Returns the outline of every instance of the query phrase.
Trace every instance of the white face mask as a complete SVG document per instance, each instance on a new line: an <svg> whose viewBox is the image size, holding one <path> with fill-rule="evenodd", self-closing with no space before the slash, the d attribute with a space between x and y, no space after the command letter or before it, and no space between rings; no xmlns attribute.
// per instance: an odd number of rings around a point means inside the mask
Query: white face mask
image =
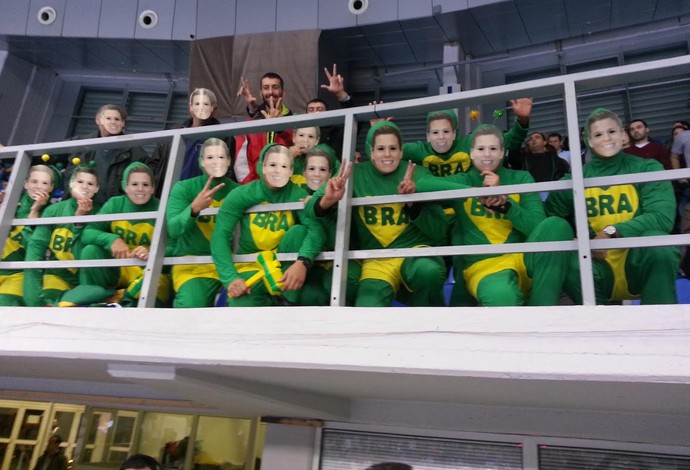
<svg viewBox="0 0 690 470"><path fill-rule="evenodd" d="M99 129L101 136L105 137L122 134L125 124L120 114L117 110L105 110L97 116L96 123Z"/></svg>
<svg viewBox="0 0 690 470"><path fill-rule="evenodd" d="M94 195L98 192L99 188L96 175L84 172L79 172L75 174L70 183L70 194L76 199L92 199Z"/></svg>
<svg viewBox="0 0 690 470"><path fill-rule="evenodd" d="M269 188L276 189L285 187L289 181L293 173L293 164L292 159L290 156L283 153L274 152L264 156L264 159L262 167L263 178L265 183Z"/></svg>
<svg viewBox="0 0 690 470"><path fill-rule="evenodd" d="M456 137L456 133L452 126L452 124L449 120L443 119L438 119L430 122L427 134L427 141L431 144L434 151L442 154L448 152L451 148Z"/></svg>
<svg viewBox="0 0 690 470"><path fill-rule="evenodd" d="M474 167L481 172L486 170L494 172L501 164L504 154L503 145L495 135L480 135L475 138L474 146L470 149L470 154Z"/></svg>
<svg viewBox="0 0 690 470"><path fill-rule="evenodd" d="M319 140L317 136L318 129L314 127L304 128L296 129L293 139L294 143L303 153L310 149L318 144Z"/></svg>
<svg viewBox="0 0 690 470"><path fill-rule="evenodd" d="M137 172L129 174L128 181L125 188L125 192L131 202L137 205L144 205L150 201L154 193L155 189L153 184L149 175L145 173Z"/></svg>
<svg viewBox="0 0 690 470"><path fill-rule="evenodd" d="M396 136L392 134L382 134L375 137L375 141L371 151L371 161L376 169L383 174L388 174L394 172L398 167L402 158L402 149Z"/></svg>
<svg viewBox="0 0 690 470"><path fill-rule="evenodd" d="M189 106L189 111L192 116L202 121L209 119L212 115L214 110L214 106L212 105L211 100L209 96L204 94L198 94L192 97L191 102Z"/></svg>
<svg viewBox="0 0 690 470"><path fill-rule="evenodd" d="M205 148L201 160L201 165L205 173L209 176L216 178L224 177L227 173L230 165L230 160L222 146L218 145L216 146L210 146Z"/></svg>
<svg viewBox="0 0 690 470"><path fill-rule="evenodd" d="M592 123L590 127L589 142L592 151L596 154L602 157L612 157L622 150L622 135L623 131L614 119L606 118Z"/></svg>
<svg viewBox="0 0 690 470"><path fill-rule="evenodd" d="M318 156L310 156L307 161L303 171L303 175L307 182L307 186L313 191L316 191L321 185L327 181L330 175L330 168L329 161L326 157Z"/></svg>

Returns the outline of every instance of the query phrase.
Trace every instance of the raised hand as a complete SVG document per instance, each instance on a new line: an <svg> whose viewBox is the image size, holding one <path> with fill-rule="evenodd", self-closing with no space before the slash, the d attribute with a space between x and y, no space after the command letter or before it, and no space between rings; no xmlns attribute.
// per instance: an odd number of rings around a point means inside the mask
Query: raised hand
<svg viewBox="0 0 690 470"><path fill-rule="evenodd" d="M331 207L341 200L345 192L346 183L350 175L352 168L352 164L346 161L342 161L338 175L332 178L327 182L324 195L321 200L321 205L323 209L327 209Z"/></svg>
<svg viewBox="0 0 690 470"><path fill-rule="evenodd" d="M247 79L241 76L239 88L236 96L242 96L245 100L246 104L251 108L257 108L257 100L252 93Z"/></svg>
<svg viewBox="0 0 690 470"><path fill-rule="evenodd" d="M408 164L403 180L399 183L398 188L398 194L411 194L416 192L416 184L413 179L414 170L417 165L410 160L409 159Z"/></svg>
<svg viewBox="0 0 690 470"><path fill-rule="evenodd" d="M29 218L38 218L43 208L49 203L50 193L43 191L37 191L31 196L34 201L30 209Z"/></svg>
<svg viewBox="0 0 690 470"><path fill-rule="evenodd" d="M192 215L196 216L204 209L208 208L213 201L213 197L216 192L220 189L225 186L225 183L222 183L211 189L210 186L214 177L209 176L208 180L199 194L194 199L191 204L191 209Z"/></svg>
<svg viewBox="0 0 690 470"><path fill-rule="evenodd" d="M333 71L334 72L330 73L327 67L324 67L324 71L329 82L329 85L321 85L321 88L326 90L335 95L339 100L343 100L348 96L344 89L344 79L341 75L337 73L337 68L336 64L333 64Z"/></svg>
<svg viewBox="0 0 690 470"><path fill-rule="evenodd" d="M93 203L92 199L88 198L77 198L77 209L74 215L79 216L86 215L90 214L93 207Z"/></svg>
<svg viewBox="0 0 690 470"><path fill-rule="evenodd" d="M269 97L266 110L260 110L265 119L275 118L280 117L282 109L282 97L275 100L271 97Z"/></svg>
<svg viewBox="0 0 690 470"><path fill-rule="evenodd" d="M485 170L481 172L481 176L484 176L483 187L491 187L500 185L500 177L495 173L489 170Z"/></svg>
<svg viewBox="0 0 690 470"><path fill-rule="evenodd" d="M531 113L533 102L533 98L521 98L514 100L510 100L513 112L517 119L524 125L528 123Z"/></svg>

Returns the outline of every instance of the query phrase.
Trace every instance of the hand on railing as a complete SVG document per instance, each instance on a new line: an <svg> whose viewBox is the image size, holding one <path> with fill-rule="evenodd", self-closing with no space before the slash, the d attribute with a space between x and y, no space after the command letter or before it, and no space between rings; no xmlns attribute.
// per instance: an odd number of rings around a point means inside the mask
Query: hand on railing
<svg viewBox="0 0 690 470"><path fill-rule="evenodd" d="M125 259L130 257L130 253L128 245L121 238L117 238L112 244L110 248L113 258L118 259Z"/></svg>
<svg viewBox="0 0 690 470"><path fill-rule="evenodd" d="M135 258L139 259L143 261L148 261L149 251L148 247L142 246L138 246L131 251L130 256L131 258Z"/></svg>

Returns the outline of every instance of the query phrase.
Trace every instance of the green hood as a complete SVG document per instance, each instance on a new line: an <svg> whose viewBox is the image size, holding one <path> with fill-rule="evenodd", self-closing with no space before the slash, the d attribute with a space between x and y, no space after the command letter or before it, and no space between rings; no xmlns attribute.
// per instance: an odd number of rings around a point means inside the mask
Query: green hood
<svg viewBox="0 0 690 470"><path fill-rule="evenodd" d="M263 174L262 170L263 162L266 151L270 148L274 146L283 146L280 144L274 143L270 143L266 145L265 145L261 151L260 154L256 170L259 177L263 182ZM294 167L294 158L293 160L293 169Z"/></svg>
<svg viewBox="0 0 690 470"><path fill-rule="evenodd" d="M127 183L129 175L134 168L139 167L145 167L149 168L144 163L138 162L132 162L132 163L128 165L124 171L123 176L121 183L121 187L123 191L125 190Z"/></svg>
<svg viewBox="0 0 690 470"><path fill-rule="evenodd" d="M446 116L451 122L453 126L453 129L457 131L458 127L458 117L453 109L447 109L443 110L435 111L427 113L426 126L428 130L432 117L436 117L442 115Z"/></svg>
<svg viewBox="0 0 690 470"><path fill-rule="evenodd" d="M340 166L335 150L330 146L326 144L319 144L314 146L311 150L319 149L325 151L328 155L328 159L331 170L331 177L338 172Z"/></svg>
<svg viewBox="0 0 690 470"><path fill-rule="evenodd" d="M391 121L384 120L376 123L370 128L367 134L365 142L365 152L367 157L371 157L371 150L373 143L373 137L375 132L380 128L385 126L389 126L395 128L402 135L400 128L396 124Z"/></svg>

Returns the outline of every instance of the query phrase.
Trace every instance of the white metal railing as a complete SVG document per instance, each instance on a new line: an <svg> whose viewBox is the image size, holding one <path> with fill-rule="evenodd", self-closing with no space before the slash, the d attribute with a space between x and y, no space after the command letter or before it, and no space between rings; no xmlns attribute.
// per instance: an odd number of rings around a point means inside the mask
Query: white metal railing
<svg viewBox="0 0 690 470"><path fill-rule="evenodd" d="M425 193L358 198L351 198L352 185L348 184L346 197L339 203L335 251L322 253L318 259L334 261L331 305L344 305L348 259L399 257L551 251L578 251L584 305L593 305L595 301L590 252L594 249L652 246L690 245L690 235L675 235L604 240L589 240L584 193L585 187L690 178L690 169L583 179L582 164L578 157L571 161L572 180L529 184ZM155 225L148 261L130 260L104 260L33 262L0 262L0 269L26 269L34 267L143 266L146 272L139 302L139 307L153 307L162 266L173 264L213 263L211 257L165 257L165 213L172 186L179 178L187 139L198 140L221 135L238 135L314 125L344 125L343 156L349 160L354 153L358 123L380 118L418 114L445 108L472 106L528 96L533 98L563 96L569 135L578 136L577 95L589 90L677 75L690 75L690 55L680 57L475 90L398 102L264 120L224 124L199 128L190 128L95 139L7 147L0 150L0 159L14 158L15 162L0 210L0 241L3 245L13 225L31 225L122 220L122 215L104 215L27 219L13 219L32 157L46 153L66 154L79 151L158 143L170 144L170 153L162 189L160 205L158 211L126 215L129 220L154 219ZM350 215L352 206L377 203L439 200L463 197L560 190L574 191L576 239L571 241L496 245L456 246L407 249L370 250L349 250ZM252 212L303 208L301 203L256 206ZM579 139L571 139L571 154L580 155ZM236 261L253 261L254 255L234 256ZM295 253L278 255L279 260L295 260ZM218 209L206 209L201 214L216 214Z"/></svg>

